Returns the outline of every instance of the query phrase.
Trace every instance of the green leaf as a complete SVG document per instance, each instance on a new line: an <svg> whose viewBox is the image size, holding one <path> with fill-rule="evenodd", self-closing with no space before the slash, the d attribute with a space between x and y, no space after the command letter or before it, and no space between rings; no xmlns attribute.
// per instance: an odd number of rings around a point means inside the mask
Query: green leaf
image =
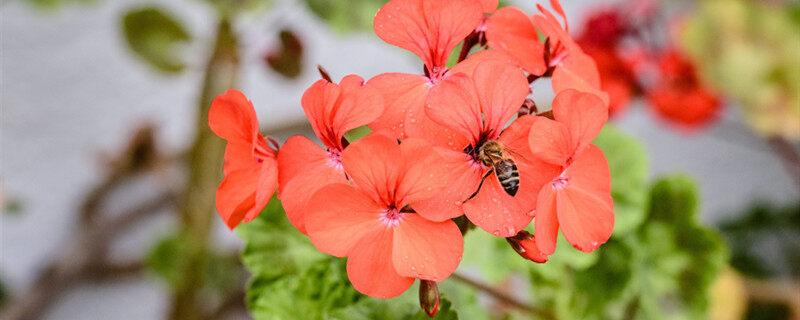
<svg viewBox="0 0 800 320"><path fill-rule="evenodd" d="M300 274L292 276L284 277L261 289L256 298L249 306L254 319L324 319L332 311L355 303L365 298L352 288L348 281L344 259L328 258L317 262ZM302 309L302 313L297 312Z"/></svg>
<svg viewBox="0 0 800 320"><path fill-rule="evenodd" d="M273 198L257 218L250 222L240 226L235 230L245 243L242 255L242 261L246 268L252 274L247 291L247 300L252 305L269 285L285 276L300 274L307 267L326 258L323 254L317 252L308 239L300 233L290 224L282 207L277 198Z"/></svg>
<svg viewBox="0 0 800 320"><path fill-rule="evenodd" d="M187 239L179 233L167 234L155 244L147 255L146 266L175 290L184 284L184 276L183 272L186 268L190 246ZM203 284L214 293L224 294L231 291L240 282L241 272L236 260L227 255L220 255L213 252L206 252L202 264L193 267L203 273Z"/></svg>
<svg viewBox="0 0 800 320"><path fill-rule="evenodd" d="M137 56L145 61L156 70L167 73L176 73L182 71L185 67L180 55L180 44L188 42L192 37L177 19L161 9L156 7L142 7L125 12L122 21L122 27L125 38L129 47Z"/></svg>
<svg viewBox="0 0 800 320"><path fill-rule="evenodd" d="M647 192L647 177L649 170L649 162L646 155L646 151L642 144L632 137L612 126L607 125L593 142L602 149L609 163L611 173L612 195L614 202L615 220L614 235L621 235L625 234L639 226L643 222Z"/></svg>
<svg viewBox="0 0 800 320"><path fill-rule="evenodd" d="M176 233L165 236L154 245L148 254L146 259L147 265L151 270L173 288L177 288L181 285L183 277L181 273L185 269L185 265L188 261L187 254L189 247L185 239Z"/></svg>
<svg viewBox="0 0 800 320"><path fill-rule="evenodd" d="M780 207L767 203L755 203L742 214L737 214L735 218L730 219L721 223L720 228L731 248L731 263L734 268L751 277L765 278L770 277L800 277L800 214L800 201L791 205ZM773 249L765 252L766 245Z"/></svg>
<svg viewBox="0 0 800 320"><path fill-rule="evenodd" d="M677 175L664 178L656 182L651 189L649 201L649 212L647 221L638 232L639 253L639 277L642 283L650 284L641 287L639 303L644 306L642 313L692 317L704 317L708 310L708 289L727 261L728 255L721 237L716 231L700 225L697 218L698 204L697 188L692 179L686 176Z"/></svg>

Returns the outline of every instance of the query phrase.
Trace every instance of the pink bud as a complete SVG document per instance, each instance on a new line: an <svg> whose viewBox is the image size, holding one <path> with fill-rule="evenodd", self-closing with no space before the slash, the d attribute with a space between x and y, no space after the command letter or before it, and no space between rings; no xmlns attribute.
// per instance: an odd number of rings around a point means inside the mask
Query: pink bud
<svg viewBox="0 0 800 320"><path fill-rule="evenodd" d="M514 236L506 238L506 239L511 246L519 255L528 260L538 263L543 263L548 260L548 256L541 253L536 244L534 236L526 231L522 230Z"/></svg>
<svg viewBox="0 0 800 320"><path fill-rule="evenodd" d="M432 318L439 312L440 305L440 301L438 287L435 281L425 280L420 279L419 297L420 305L427 315Z"/></svg>

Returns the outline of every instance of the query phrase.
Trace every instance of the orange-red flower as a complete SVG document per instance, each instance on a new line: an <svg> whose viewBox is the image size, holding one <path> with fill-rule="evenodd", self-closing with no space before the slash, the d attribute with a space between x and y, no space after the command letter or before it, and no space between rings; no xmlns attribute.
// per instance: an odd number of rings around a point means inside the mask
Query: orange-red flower
<svg viewBox="0 0 800 320"><path fill-rule="evenodd" d="M531 75L537 76L548 75L552 71L552 84L555 94L567 89L574 89L595 94L608 104L608 95L600 89L600 78L595 62L586 54L569 34L569 29L563 9L558 0L550 0L551 6L565 20L563 28L554 15L542 6L537 4L540 14L530 16L515 8L509 7L503 8L494 13L489 19L486 32L488 45L492 48L503 51L515 59L517 64ZM547 39L547 46L538 40L540 31Z"/></svg>
<svg viewBox="0 0 800 320"><path fill-rule="evenodd" d="M355 75L350 75L343 78L339 85L325 80L319 80L306 90L300 101L316 135L323 144L324 149L302 135L289 138L278 154L278 158L280 190L279 195L290 222L299 230L305 234L304 218L305 206L313 194L320 188L331 183L347 183L342 167L341 156L347 142L343 139L345 132L374 121L382 114L384 108L382 100L378 93L363 85L363 79Z"/></svg>
<svg viewBox="0 0 800 320"><path fill-rule="evenodd" d="M369 80L369 85L381 91L386 102L386 109L382 117L370 125L374 131L402 139L409 137L424 137L435 144L444 145L453 145L461 143L453 132L431 121L425 113L424 107L429 90L449 74L460 72L468 72L468 66L447 70L446 65L447 59L454 47L468 35L473 32L482 21L483 11L480 3L473 0L391 0L380 9L374 18L374 28L377 35L386 42L414 52L424 62L425 74L384 73ZM493 57L485 54L480 57Z"/></svg>
<svg viewBox="0 0 800 320"><path fill-rule="evenodd" d="M453 221L433 222L425 219L416 204L420 201L431 198L442 190L445 181L437 178L443 174L441 160L436 153L431 153L430 145L418 139L406 139L398 146L396 139L373 133L351 144L343 153L344 169L352 180L352 184L336 183L327 185L316 192L309 202L305 225L312 243L321 251L339 257L347 257L347 274L354 288L367 295L379 298L389 298L397 296L410 287L415 278L440 282L454 272L461 259L463 247L463 237Z"/></svg>
<svg viewBox="0 0 800 320"><path fill-rule="evenodd" d="M536 5L541 13L533 16L534 25L550 40L550 52L545 53L548 57L548 67L553 67L552 81L553 91L557 94L564 90L571 89L592 93L601 98L607 107L609 99L607 93L601 90L600 76L594 60L586 54L569 34L569 27L563 10L557 0L550 0L551 4L556 12L563 18L564 24L563 28L553 14L540 5Z"/></svg>
<svg viewBox="0 0 800 320"><path fill-rule="evenodd" d="M703 85L694 66L689 59L673 48L666 52L659 60L660 77L656 85L648 90L647 97L657 114L664 119L685 129L694 129L709 123L718 117L722 106L721 99L709 88Z"/></svg>
<svg viewBox="0 0 800 320"><path fill-rule="evenodd" d="M236 90L229 90L214 99L209 111L209 125L212 131L227 142L224 158L224 178L218 188L216 195L216 202L217 210L228 227L232 229L243 221L248 222L255 218L269 201L276 187L277 181L277 167L275 150L270 147L259 131L259 126L252 103L240 92Z"/></svg>
<svg viewBox="0 0 800 320"><path fill-rule="evenodd" d="M462 74L456 74L444 80L431 90L427 112L433 120L462 136L467 142L456 151L442 151L449 169L441 179L448 181L447 192L423 204L438 208L423 214L436 214L425 217L434 220L448 219L463 213L476 225L497 236L508 237L515 235L532 220L536 203L533 194L556 173L555 168L547 171L547 165L533 157L528 146L528 133L533 117L517 118L509 127L505 128L522 104L530 90L527 81L519 68L504 63L484 62L476 67L472 77ZM480 151L483 146L492 143L498 143L506 156L514 162L519 174L519 188L515 195L509 194L504 188L490 165L480 160ZM480 190L468 201L469 196L478 190L480 185ZM484 174L488 175L481 186L481 181Z"/></svg>
<svg viewBox="0 0 800 320"><path fill-rule="evenodd" d="M540 42L538 34L531 17L517 8L508 6L500 9L495 12L487 19L485 32L488 46L493 49L502 51L514 58L517 64L527 72L534 75L542 75L547 71L547 67L545 63L544 56L545 49L543 43Z"/></svg>
<svg viewBox="0 0 800 320"><path fill-rule="evenodd" d="M610 176L608 164L601 150L590 143L600 131L607 120L607 109L601 99L595 95L574 90L565 90L556 96L553 103L554 121L544 117L538 117L532 126L529 138L532 153L543 161L561 168L561 173L555 176L550 183L542 187L538 194L535 227L536 243L542 254L548 255L554 252L559 228L568 241L576 248L585 252L591 252L610 237L614 224L613 203L610 193Z"/></svg>

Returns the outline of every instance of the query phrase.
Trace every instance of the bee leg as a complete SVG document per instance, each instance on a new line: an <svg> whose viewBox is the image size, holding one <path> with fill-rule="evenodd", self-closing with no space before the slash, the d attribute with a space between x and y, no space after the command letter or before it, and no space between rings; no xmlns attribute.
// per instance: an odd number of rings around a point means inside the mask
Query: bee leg
<svg viewBox="0 0 800 320"><path fill-rule="evenodd" d="M483 176L479 185L476 191L465 200L464 202L468 201L472 199L477 195L481 188L483 184L486 179L493 171L494 170L488 170Z"/></svg>

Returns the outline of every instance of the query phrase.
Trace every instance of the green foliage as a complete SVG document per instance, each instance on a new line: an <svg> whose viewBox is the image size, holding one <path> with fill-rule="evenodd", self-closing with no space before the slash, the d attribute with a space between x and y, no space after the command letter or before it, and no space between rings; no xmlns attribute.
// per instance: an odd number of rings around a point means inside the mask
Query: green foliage
<svg viewBox="0 0 800 320"><path fill-rule="evenodd" d="M249 285L247 299L252 309L255 302L266 287L286 276L299 275L306 268L314 263L325 259L324 255L317 252L308 239L297 231L289 222L278 200L274 197L267 206L257 218L250 222L239 226L236 230L245 243L242 258L243 263L252 276Z"/></svg>
<svg viewBox="0 0 800 320"><path fill-rule="evenodd" d="M192 37L178 20L160 8L150 6L133 9L125 13L122 19L122 30L129 47L138 57L142 59L155 69L165 73L176 73L181 71L186 67L180 56L180 44L188 42Z"/></svg>
<svg viewBox="0 0 800 320"><path fill-rule="evenodd" d="M147 255L146 262L148 268L175 290L184 284L184 277L183 270L186 270L186 264L189 260L188 255L190 248L186 237L177 233L167 235L157 242ZM241 275L237 263L229 256L219 255L212 252L207 252L201 265L194 268L203 273L203 281L207 290L219 294L224 294L233 290L238 285Z"/></svg>
<svg viewBox="0 0 800 320"><path fill-rule="evenodd" d="M668 319L703 318L707 311L709 286L726 262L727 255L719 235L712 230L699 225L697 221L697 190L692 181L685 176L672 176L657 181L651 188L644 222L626 234L616 234L595 253L597 260L587 268L580 269L553 259L549 263L531 268L531 283L537 296L536 301L540 306L554 309L559 318L572 319Z"/></svg>
<svg viewBox="0 0 800 320"><path fill-rule="evenodd" d="M611 173L612 195L614 201L615 223L614 234L620 236L636 228L643 222L644 214L644 206L647 195L647 181L649 166L645 148L634 138L625 134L613 126L607 125L593 142L602 149L609 163Z"/></svg>
<svg viewBox="0 0 800 320"><path fill-rule="evenodd" d="M177 288L182 282L181 270L185 270L185 266L188 249L188 244L183 237L178 234L171 234L163 238L156 243L150 251L146 260L148 266L153 272L170 285L170 287Z"/></svg>
<svg viewBox="0 0 800 320"><path fill-rule="evenodd" d="M784 207L778 207L764 203L757 203L736 218L728 220L720 224L720 228L726 238L731 249L731 265L739 271L751 277L763 278L774 277L800 277L800 213L800 202Z"/></svg>
<svg viewBox="0 0 800 320"><path fill-rule="evenodd" d="M304 0L310 11L323 20L328 23L333 30L339 33L344 33L356 31L363 31L371 29L374 15L387 0Z"/></svg>
<svg viewBox="0 0 800 320"><path fill-rule="evenodd" d="M282 277L267 285L260 287L257 294L251 296L250 309L255 319L298 319L298 310L302 310L302 317L308 319L321 319L333 310L348 306L359 301L363 297L351 287L348 283L344 260L332 258L326 258L311 265L305 271L293 276Z"/></svg>

